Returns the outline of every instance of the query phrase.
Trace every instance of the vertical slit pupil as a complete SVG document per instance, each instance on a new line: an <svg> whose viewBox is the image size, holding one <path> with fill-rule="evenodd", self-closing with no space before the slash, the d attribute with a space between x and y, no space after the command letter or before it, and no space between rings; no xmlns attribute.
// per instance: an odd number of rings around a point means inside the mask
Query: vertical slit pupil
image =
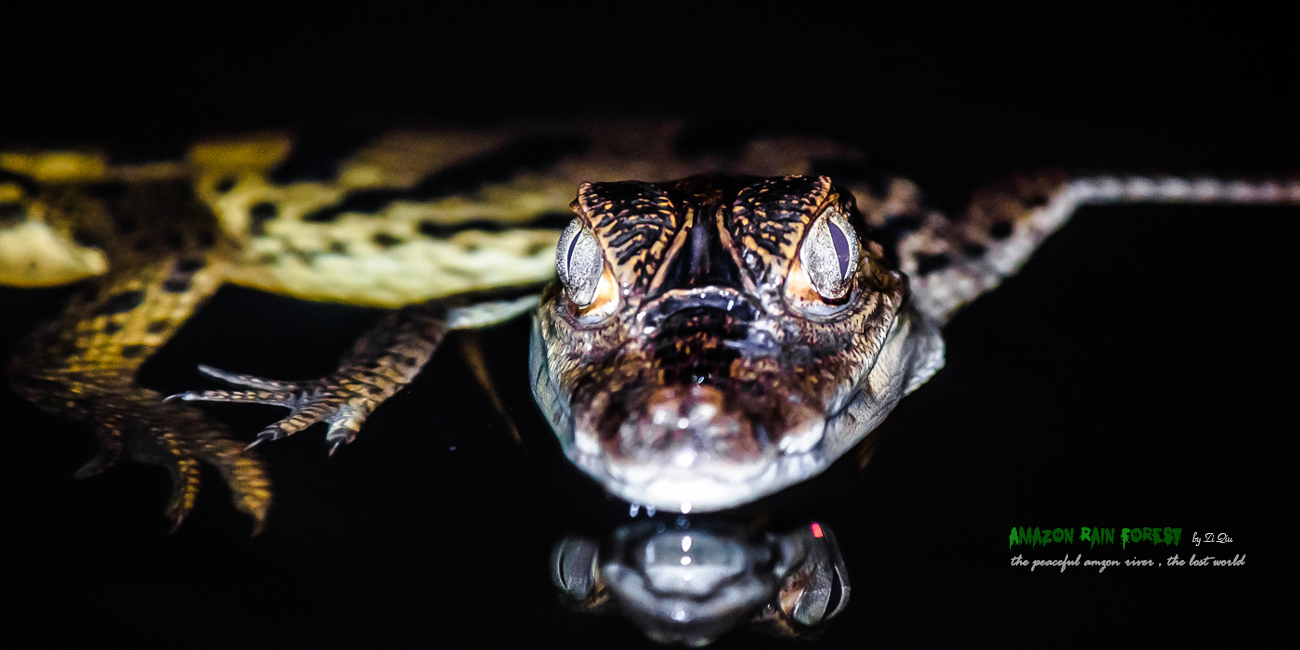
<svg viewBox="0 0 1300 650"><path fill-rule="evenodd" d="M566 271L571 268L572 256L576 248L578 242L582 235L582 231L578 230L571 240L565 259L565 267Z"/></svg>
<svg viewBox="0 0 1300 650"><path fill-rule="evenodd" d="M846 275L850 261L851 249L847 238L841 228L832 221L828 223L831 238L838 258L840 274L841 279Z"/></svg>

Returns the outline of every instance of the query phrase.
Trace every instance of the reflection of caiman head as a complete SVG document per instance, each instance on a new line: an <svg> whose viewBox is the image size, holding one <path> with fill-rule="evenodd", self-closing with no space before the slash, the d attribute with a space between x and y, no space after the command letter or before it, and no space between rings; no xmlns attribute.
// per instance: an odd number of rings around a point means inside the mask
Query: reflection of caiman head
<svg viewBox="0 0 1300 650"><path fill-rule="evenodd" d="M814 635L847 606L851 589L843 561L831 530L813 522L785 534L755 533L723 526L683 529L650 522L620 526L603 545L583 537L567 537L556 544L552 555L551 574L566 603L573 609L595 613L616 611L634 621L649 637L660 642L702 646L739 624L749 622L761 630L783 636L804 637Z"/></svg>
<svg viewBox="0 0 1300 650"><path fill-rule="evenodd" d="M531 358L534 392L571 459L616 494L632 502L667 508L710 510L731 507L771 493L823 471L878 424L901 397L927 379L942 364L942 345L935 330L909 308L906 278L888 268L880 246L864 237L868 229L850 194L825 176L773 178L704 176L668 183L584 183L573 206L577 216L562 235L556 253L560 282L545 291L534 329Z"/></svg>

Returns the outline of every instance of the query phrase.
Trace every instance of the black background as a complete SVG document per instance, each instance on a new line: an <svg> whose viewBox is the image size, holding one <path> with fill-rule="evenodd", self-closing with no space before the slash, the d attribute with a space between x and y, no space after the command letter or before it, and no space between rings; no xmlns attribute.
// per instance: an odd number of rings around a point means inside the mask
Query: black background
<svg viewBox="0 0 1300 650"><path fill-rule="evenodd" d="M725 133L755 126L827 133L863 145L878 163L913 177L950 209L973 187L1005 171L1051 165L1100 171L1274 173L1297 169L1293 52L1281 16L1140 14L1095 8L995 14L986 11L658 6L618 12L483 7L479 12L316 10L289 15L214 4L162 13L13 12L6 17L0 139L5 146L100 143L165 153L197 134L278 127L341 128L380 124L473 124L520 118L579 120L613 116L692 117ZM1295 509L1282 464L1290 452L1294 348L1290 340L1295 208L1172 207L1088 208L1045 245L1019 276L959 315L947 328L948 366L890 416L866 473L842 466L780 499L778 520L818 519L837 531L853 583L852 604L820 643L837 648L1024 641L1174 642L1250 638L1274 618L1269 591L1289 562L1279 526ZM123 641L136 646L319 646L576 647L649 645L622 620L571 615L557 604L545 563L554 540L574 531L597 535L628 512L566 464L527 394L526 324L521 321L481 335L525 445L519 448L449 346L414 383L375 414L356 443L327 459L316 431L262 449L279 491L266 531L254 539L213 474L190 521L170 536L161 511L169 487L163 471L129 463L88 482L69 478L95 447L85 428L46 416L7 391L0 392L6 590L20 603L5 611L10 628L35 630L46 643ZM196 363L285 379L323 375L376 313L228 289L221 292L143 371L143 382L167 393L206 385ZM1009 527L1183 527L1181 547L1007 549ZM1009 557L1058 558L1068 550L1087 559L1248 554L1245 567L1070 569L1064 573L1010 568ZM0 356L41 318L57 312L63 290L0 292ZM249 436L276 416L276 410L213 408L213 412ZM1193 531L1227 532L1235 542L1214 548L1189 544ZM755 646L766 640L738 631L719 647Z"/></svg>

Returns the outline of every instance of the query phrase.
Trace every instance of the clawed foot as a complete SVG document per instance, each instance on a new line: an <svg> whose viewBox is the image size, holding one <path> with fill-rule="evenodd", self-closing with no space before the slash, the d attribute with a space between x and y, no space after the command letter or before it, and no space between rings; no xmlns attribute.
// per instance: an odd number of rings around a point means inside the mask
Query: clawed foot
<svg viewBox="0 0 1300 650"><path fill-rule="evenodd" d="M277 440L298 432L321 421L328 425L326 440L331 455L342 445L354 440L365 420L375 408L409 381L401 366L387 367L376 363L377 367L344 367L334 374L315 381L280 381L226 372L200 364L199 369L203 373L236 386L246 387L251 390L218 390L192 391L169 396L167 400L252 403L276 405L290 409L289 415L265 428L248 447L253 447L267 440ZM419 369L418 364L409 372L412 377Z"/></svg>
<svg viewBox="0 0 1300 650"><path fill-rule="evenodd" d="M331 375L312 381L280 381L227 372L201 365L199 371L225 382L251 390L222 390L192 391L170 396L166 400L254 403L282 406L291 410L289 415L260 432L249 448L267 440L276 440L298 432L318 422L328 424L326 439L331 454L341 446L354 440L365 420L376 407L411 381L432 355L447 329L446 323L439 313L426 306L395 311L384 318L376 328L358 340L339 368Z"/></svg>
<svg viewBox="0 0 1300 650"><path fill-rule="evenodd" d="M96 433L101 443L100 453L76 473L76 478L87 478L108 469L124 454L134 460L164 467L172 476L173 490L166 512L175 530L193 508L200 488L200 465L207 464L216 467L231 490L236 507L255 518L254 534L261 531L271 499L270 483L258 458L229 436L224 427L196 409L178 404L158 404L159 395L146 389L128 387L94 392Z"/></svg>

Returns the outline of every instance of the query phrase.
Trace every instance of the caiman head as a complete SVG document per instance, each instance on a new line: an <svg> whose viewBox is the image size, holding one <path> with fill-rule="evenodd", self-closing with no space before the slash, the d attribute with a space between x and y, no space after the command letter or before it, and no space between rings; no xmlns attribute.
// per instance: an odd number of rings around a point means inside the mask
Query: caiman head
<svg viewBox="0 0 1300 650"><path fill-rule="evenodd" d="M818 474L867 435L905 394L917 387L942 365L943 349L937 330L909 307L907 278L889 267L879 245L867 238L868 228L850 193L825 176L758 177L702 176L666 183L616 182L582 184L572 206L576 215L556 247L559 282L545 290L534 326L530 363L534 393L571 460L621 498L655 507L703 511L737 506Z"/></svg>

